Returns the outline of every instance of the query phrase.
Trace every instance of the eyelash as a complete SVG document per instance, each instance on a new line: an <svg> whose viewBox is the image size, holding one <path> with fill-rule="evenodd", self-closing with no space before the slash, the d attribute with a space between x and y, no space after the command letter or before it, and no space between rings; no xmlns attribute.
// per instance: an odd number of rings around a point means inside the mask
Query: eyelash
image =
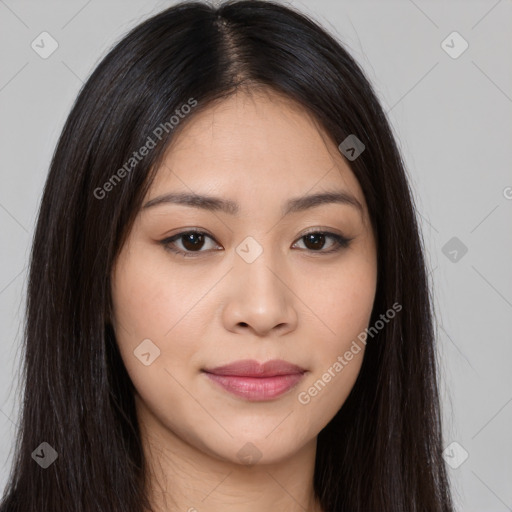
<svg viewBox="0 0 512 512"><path fill-rule="evenodd" d="M322 250L300 249L313 253L326 254L330 254L341 251L343 249L348 248L353 239L354 238L347 238L338 234L326 231L317 230L306 233L300 237L294 244L309 235L316 234L322 234L333 239L335 243L332 249L326 250ZM170 245L184 235L192 234L203 235L213 240L213 238L204 231L191 229L176 234L171 237L161 240L160 242L166 250L183 257L197 257L198 254L209 252L200 250L196 251L185 251L178 249Z"/></svg>

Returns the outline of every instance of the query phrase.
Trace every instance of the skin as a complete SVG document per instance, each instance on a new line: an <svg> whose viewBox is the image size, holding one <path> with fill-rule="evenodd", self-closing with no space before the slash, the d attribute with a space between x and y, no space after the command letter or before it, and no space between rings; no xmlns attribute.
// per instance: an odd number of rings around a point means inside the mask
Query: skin
<svg viewBox="0 0 512 512"><path fill-rule="evenodd" d="M377 282L377 253L364 195L346 160L325 133L299 105L270 91L239 92L194 114L171 144L143 203L170 192L209 194L238 202L241 210L237 216L169 202L141 209L112 271L113 322L121 355L136 389L136 407L149 474L148 488L155 510L201 512L322 511L312 492L317 436L343 405L359 373L365 347L305 405L297 397L318 381L369 324ZM243 359L284 359L308 370L295 388L272 400L252 402L230 394L210 380L201 370ZM349 192L363 208L331 202L283 217L280 210L287 199L332 190ZM179 238L172 246L192 253L192 257L183 257L166 250L160 241L193 227L208 234L195 252ZM303 237L312 227L353 238L349 246L331 254L324 252L337 246L332 238L309 244ZM161 353L148 367L133 354L144 339L150 339ZM250 264L234 250L250 235L264 251ZM249 441L253 446L255 463L247 465L236 455Z"/></svg>

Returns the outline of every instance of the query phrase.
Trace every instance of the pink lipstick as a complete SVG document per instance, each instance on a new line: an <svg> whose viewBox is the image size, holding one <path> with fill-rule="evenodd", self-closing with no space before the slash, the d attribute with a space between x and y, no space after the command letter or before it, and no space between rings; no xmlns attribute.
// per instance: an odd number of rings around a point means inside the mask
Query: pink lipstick
<svg viewBox="0 0 512 512"><path fill-rule="evenodd" d="M282 360L272 360L262 364L254 360L241 360L229 364L210 369L203 370L208 377L227 391L235 395L251 401L264 401L273 399L285 393L298 384L306 370L298 366Z"/></svg>

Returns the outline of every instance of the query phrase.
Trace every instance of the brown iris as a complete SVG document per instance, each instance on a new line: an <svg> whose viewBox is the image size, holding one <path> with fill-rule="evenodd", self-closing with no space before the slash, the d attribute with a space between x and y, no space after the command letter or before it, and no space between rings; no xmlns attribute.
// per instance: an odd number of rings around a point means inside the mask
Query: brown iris
<svg viewBox="0 0 512 512"><path fill-rule="evenodd" d="M201 249L204 243L204 235L199 233L190 233L182 235L182 242L185 249L193 251L199 249Z"/></svg>
<svg viewBox="0 0 512 512"><path fill-rule="evenodd" d="M313 233L306 235L303 237L305 241L305 245L310 249L316 250L320 249L324 246L325 240L325 235L321 233ZM308 246L308 244L310 244L313 246Z"/></svg>

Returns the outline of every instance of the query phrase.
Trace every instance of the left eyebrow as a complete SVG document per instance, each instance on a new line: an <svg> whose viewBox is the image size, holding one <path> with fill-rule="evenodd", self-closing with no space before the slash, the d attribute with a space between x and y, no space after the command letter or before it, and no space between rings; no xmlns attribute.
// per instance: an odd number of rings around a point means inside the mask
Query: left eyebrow
<svg viewBox="0 0 512 512"><path fill-rule="evenodd" d="M335 203L347 205L354 207L359 210L363 215L364 209L360 202L352 195L344 191L338 191L334 192L326 192L303 196L289 200L283 209L283 216L296 212L302 211L322 205Z"/></svg>
<svg viewBox="0 0 512 512"><path fill-rule="evenodd" d="M239 204L234 201L217 197L192 193L168 193L149 200L142 208L148 208L159 205L169 203L204 209L210 211L221 211L231 215L238 215L240 208ZM291 213L304 211L321 205L337 203L347 205L354 207L363 213L363 208L360 202L352 195L344 191L337 191L333 192L325 192L293 198L287 201L282 210L282 215L285 216Z"/></svg>

